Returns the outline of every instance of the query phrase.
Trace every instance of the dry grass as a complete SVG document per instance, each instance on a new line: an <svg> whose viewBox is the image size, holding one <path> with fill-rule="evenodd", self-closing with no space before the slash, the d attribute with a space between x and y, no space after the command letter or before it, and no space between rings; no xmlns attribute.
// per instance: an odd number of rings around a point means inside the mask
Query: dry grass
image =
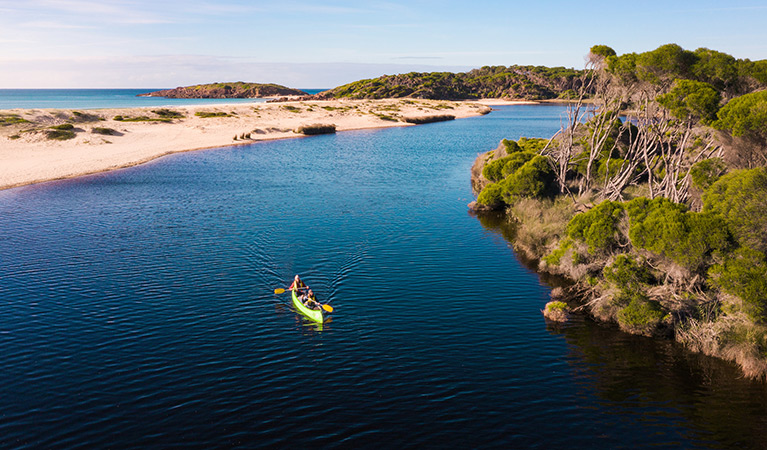
<svg viewBox="0 0 767 450"><path fill-rule="evenodd" d="M566 226L575 213L575 206L569 198L559 197L553 200L523 199L515 203L510 209L513 216L518 223L515 247L524 252L531 259L539 260L557 247L561 238L565 235Z"/></svg>

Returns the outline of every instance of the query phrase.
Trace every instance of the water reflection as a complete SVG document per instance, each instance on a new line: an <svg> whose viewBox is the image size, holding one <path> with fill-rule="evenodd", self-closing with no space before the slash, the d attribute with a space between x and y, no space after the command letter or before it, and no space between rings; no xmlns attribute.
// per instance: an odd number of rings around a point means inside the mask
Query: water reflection
<svg viewBox="0 0 767 450"><path fill-rule="evenodd" d="M684 440L693 439L705 447L728 448L764 448L767 441L767 389L764 382L744 379L738 367L731 363L689 351L674 341L633 336L622 332L615 326L597 323L584 315L576 315L566 324L542 323L552 335L563 335L569 348L568 362L574 377L579 380L579 397L586 398L595 395L603 402L602 407L618 407L626 419L644 422L657 421L660 426L677 427L679 419L686 422L697 436L685 436ZM498 234L511 243L515 235L515 226L501 213L484 213L476 216L484 228ZM548 284L557 285L563 281L557 277L541 275L541 279ZM537 265L514 254L524 265L532 270Z"/></svg>

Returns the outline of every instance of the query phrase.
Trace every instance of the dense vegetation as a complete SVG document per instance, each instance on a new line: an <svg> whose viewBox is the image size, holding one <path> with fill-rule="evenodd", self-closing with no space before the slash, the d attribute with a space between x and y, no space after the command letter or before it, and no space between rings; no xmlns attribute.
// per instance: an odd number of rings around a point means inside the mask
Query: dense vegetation
<svg viewBox="0 0 767 450"><path fill-rule="evenodd" d="M540 66L486 66L464 73L439 72L423 73L412 72L405 74L387 75L373 79L365 79L341 86L319 94L322 98L343 98L366 99L395 98L405 97L431 99L466 99L489 98L508 98L538 100L562 98L569 98L581 87L583 71L561 67L551 68Z"/></svg>
<svg viewBox="0 0 767 450"><path fill-rule="evenodd" d="M765 377L767 368L767 130L767 61L740 60L708 48L689 51L670 43L647 53L618 55L607 46L592 47L579 99L591 89L597 108L585 108L579 100L568 108L567 125L549 140L502 141L498 148L478 158L472 170L479 208L505 208L518 222L515 246L540 262L542 270L569 276L575 283L569 290L585 301L585 308L596 318L617 323L625 331L638 334L672 336L692 349L738 362L748 376Z"/></svg>
<svg viewBox="0 0 767 450"><path fill-rule="evenodd" d="M141 96L177 98L256 98L276 96L291 96L293 95L304 96L308 94L303 91L275 84L266 84L239 82L232 82L230 83L216 83L179 87L174 89L162 90L140 95Z"/></svg>

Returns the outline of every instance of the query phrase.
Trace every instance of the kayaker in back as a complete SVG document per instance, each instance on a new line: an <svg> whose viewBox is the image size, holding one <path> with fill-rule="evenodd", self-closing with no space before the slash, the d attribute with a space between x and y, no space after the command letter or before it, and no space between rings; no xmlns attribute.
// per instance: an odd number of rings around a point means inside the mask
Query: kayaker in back
<svg viewBox="0 0 767 450"><path fill-rule="evenodd" d="M304 306L315 310L320 309L319 303L317 302L312 290L310 288L305 297L305 301L303 302Z"/></svg>
<svg viewBox="0 0 767 450"><path fill-rule="evenodd" d="M299 278L299 275L295 275L295 277L293 283L289 286L288 290L291 290L295 288L298 290L305 288L306 288L306 284Z"/></svg>

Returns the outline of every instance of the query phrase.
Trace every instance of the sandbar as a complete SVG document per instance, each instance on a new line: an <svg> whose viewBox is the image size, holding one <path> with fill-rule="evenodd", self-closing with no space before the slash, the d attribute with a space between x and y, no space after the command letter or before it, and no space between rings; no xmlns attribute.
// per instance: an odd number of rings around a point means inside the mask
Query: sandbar
<svg viewBox="0 0 767 450"><path fill-rule="evenodd" d="M179 116L172 118L157 115L158 107L86 110L56 109L28 109L0 110L0 136L0 189L80 176L137 165L173 153L211 148L250 144L258 141L302 137L294 131L301 126L315 124L334 124L338 131L413 125L403 122L404 118L444 115L451 115L458 119L486 114L490 108L475 102L461 102L406 99L371 100L294 101L269 103L242 103L172 107L166 108ZM49 130L63 124L73 124L75 137L64 140L50 139Z"/></svg>

